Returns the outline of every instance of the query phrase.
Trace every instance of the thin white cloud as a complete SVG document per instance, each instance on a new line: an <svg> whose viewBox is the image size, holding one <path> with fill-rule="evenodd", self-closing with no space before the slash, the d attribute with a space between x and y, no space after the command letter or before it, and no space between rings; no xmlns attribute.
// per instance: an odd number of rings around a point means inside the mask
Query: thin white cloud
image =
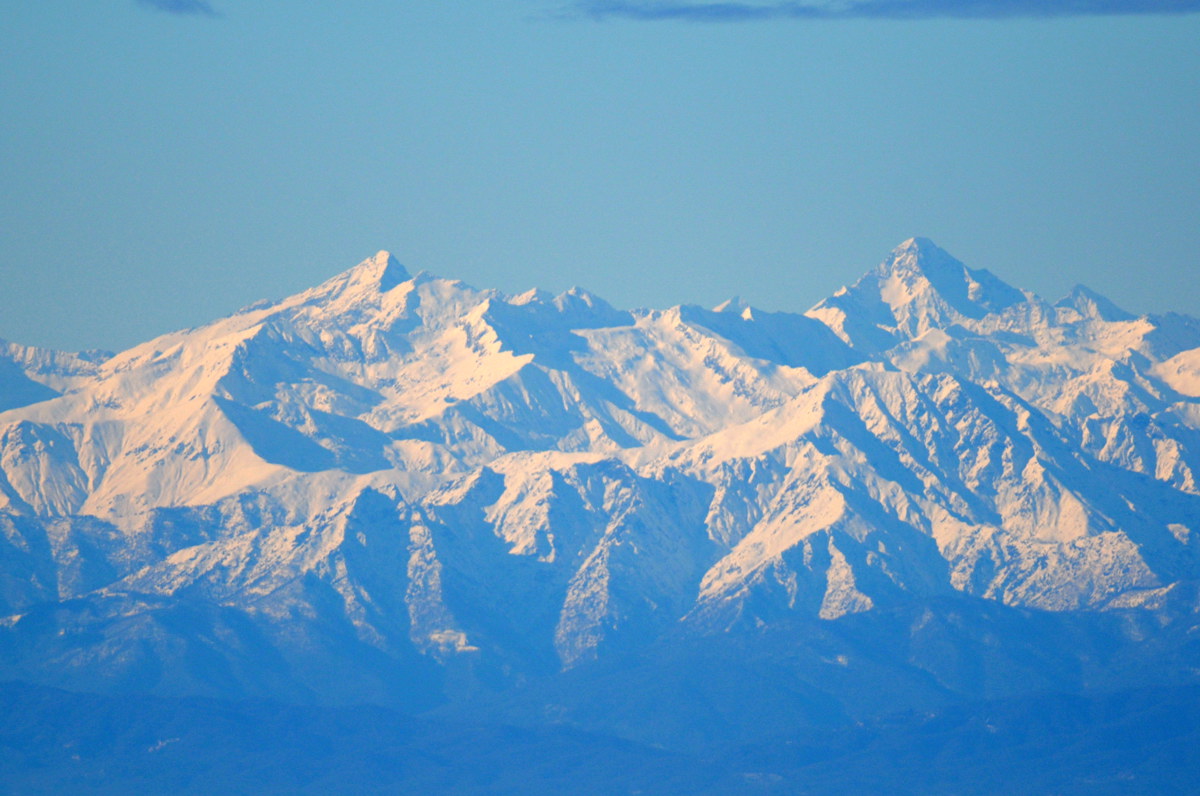
<svg viewBox="0 0 1200 796"><path fill-rule="evenodd" d="M217 16L217 13L207 0L138 0L139 4L161 11L174 14L188 15Z"/></svg>
<svg viewBox="0 0 1200 796"><path fill-rule="evenodd" d="M568 7L576 14L597 18L623 18L643 20L684 20L717 22L774 19L831 19L864 18L913 19L936 18L997 18L1164 14L1194 13L1200 11L1200 0L734 0L727 2L720 0L577 0Z"/></svg>

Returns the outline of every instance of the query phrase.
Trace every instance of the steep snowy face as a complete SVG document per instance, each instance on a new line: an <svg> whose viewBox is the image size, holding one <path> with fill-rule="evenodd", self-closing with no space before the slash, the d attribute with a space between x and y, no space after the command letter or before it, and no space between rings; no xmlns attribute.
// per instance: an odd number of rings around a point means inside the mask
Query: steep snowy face
<svg viewBox="0 0 1200 796"><path fill-rule="evenodd" d="M424 482L478 466L513 450L617 450L705 434L784 402L819 374L858 358L818 323L798 316L730 317L691 308L633 314L616 310L592 294L575 288L555 298L535 291L511 298L426 274L411 275L388 253L382 252L321 285L280 302L260 304L206 326L157 338L82 372L62 396L13 367L7 395L18 405L42 402L16 417L8 441L9 457L32 457L42 463L14 475L7 499L38 514L90 513L113 518L163 505L197 505L294 479L298 474L331 472L353 477L394 469Z"/></svg>
<svg viewBox="0 0 1200 796"><path fill-rule="evenodd" d="M107 677L173 661L196 644L186 627L221 641L228 676L250 691L271 691L237 667L245 651L268 649L296 675L288 687L319 695L332 686L304 667L312 654L382 683L366 659L410 673L464 662L499 679L555 671L672 633L702 634L800 616L832 620L920 600L962 595L1050 610L1165 609L1200 572L1200 323L1180 316L1135 317L1083 287L1053 305L962 264L927 240L913 238L873 271L804 314L762 312L736 299L715 308L621 311L583 290L510 296L406 269L385 251L297 296L258 304L202 327L163 336L112 357L57 354L6 344L0 354L0 630L9 673L54 665L50 678L72 681L71 660L92 660ZM165 691L216 688L191 679L161 686Z"/></svg>
<svg viewBox="0 0 1200 796"><path fill-rule="evenodd" d="M1200 345L1200 329L1194 320L1177 316L1135 317L1088 288L1079 285L1054 305L1010 287L986 271L968 268L928 241L915 238L901 245L875 271L810 310L807 315L822 322L859 352L913 373L946 373L981 384L996 384L1030 402L1092 455L1122 468L1166 478L1185 491L1196 491L1194 471L1200 461L1190 429L1190 402L1186 400L1190 373L1186 357Z"/></svg>
<svg viewBox="0 0 1200 796"><path fill-rule="evenodd" d="M873 353L885 350L900 342L918 337L933 329L943 329L981 319L1026 301L1026 296L986 271L968 268L927 239L913 238L900 245L876 270L812 308L807 314L825 323L840 337L858 350Z"/></svg>
<svg viewBox="0 0 1200 796"><path fill-rule="evenodd" d="M354 475L392 469L435 473L481 463L510 448L587 444L605 438L604 421L623 439L629 438L604 399L581 410L582 396L563 367L580 341L570 328L631 320L581 290L545 302L507 302L498 294L423 274L413 277L385 251L319 286L277 303L258 305L205 327L164 336L126 352L93 369L90 379L61 397L15 370L8 396L46 400L13 420L12 455L40 460L38 479L19 478L11 496L36 513L67 514L80 510L112 517L161 505L197 505L306 473L333 472ZM32 438L60 440L55 446L31 443ZM536 355L550 363L529 368Z"/></svg>
<svg viewBox="0 0 1200 796"><path fill-rule="evenodd" d="M832 374L813 396L784 410L769 424L750 430L760 449L714 443L699 456L690 455L689 468L720 467L704 480L719 480L731 461L710 455L722 449L761 463L771 479L759 486L770 491L769 501L749 489L761 514L722 498L719 512L751 520L724 537L737 543L703 578L699 610L724 612L753 597L756 591L774 591L793 608L808 603L808 610L830 617L896 602L902 594L930 595L957 589L1011 603L1057 609L1102 606L1115 597L1150 591L1184 575L1195 563L1195 550L1171 543L1166 523L1143 523L1133 507L1146 501L1136 480L1115 477L1098 487L1081 470L1070 442L1016 397L999 389L986 390L944 375L919 376L874 369L856 369ZM1172 547L1191 562L1168 574L1156 560L1153 568L1134 539L1142 536ZM1174 511L1181 516L1200 503L1182 495ZM748 429L732 429L714 437L746 434ZM774 432L786 426L794 430L782 438ZM804 420L798 424L783 417L793 413Z"/></svg>

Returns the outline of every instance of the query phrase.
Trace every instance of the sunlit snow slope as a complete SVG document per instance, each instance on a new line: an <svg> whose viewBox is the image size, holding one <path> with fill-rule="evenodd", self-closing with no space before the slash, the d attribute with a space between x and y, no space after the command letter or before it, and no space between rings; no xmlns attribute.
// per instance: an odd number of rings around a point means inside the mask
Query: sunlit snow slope
<svg viewBox="0 0 1200 796"><path fill-rule="evenodd" d="M1054 304L960 263L926 239L900 245L878 268L802 315L762 312L734 300L715 308L620 311L584 290L507 296L423 273L412 276L386 251L304 293L108 356L59 354L4 343L0 357L0 675L77 687L411 701L447 671L512 679L567 668L669 633L694 637L794 618L831 620L922 600L968 595L1012 606L1057 611L1193 612L1200 551L1200 322L1178 315L1135 317L1082 286Z"/></svg>

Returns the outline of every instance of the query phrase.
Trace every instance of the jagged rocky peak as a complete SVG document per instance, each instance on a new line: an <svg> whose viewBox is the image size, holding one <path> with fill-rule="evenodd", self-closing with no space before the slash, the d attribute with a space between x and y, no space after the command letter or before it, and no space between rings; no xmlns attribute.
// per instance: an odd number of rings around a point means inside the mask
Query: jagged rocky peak
<svg viewBox="0 0 1200 796"><path fill-rule="evenodd" d="M403 265L389 252L385 250L381 250L351 270L356 276L355 281L368 282L377 286L382 291L388 291L412 278Z"/></svg>
<svg viewBox="0 0 1200 796"><path fill-rule="evenodd" d="M585 288L578 286L573 286L554 298L556 303L561 306L578 305L611 309L611 305L603 299Z"/></svg>
<svg viewBox="0 0 1200 796"><path fill-rule="evenodd" d="M905 241L895 248L874 272L880 280L902 279L911 284L929 287L939 291L957 292L958 287L967 281L968 267L927 238L915 237Z"/></svg>
<svg viewBox="0 0 1200 796"><path fill-rule="evenodd" d="M1081 284L1076 284L1067 295L1054 304L1059 309L1074 309L1083 317L1095 320L1112 321L1125 321L1132 320L1137 317L1118 306L1106 297Z"/></svg>
<svg viewBox="0 0 1200 796"><path fill-rule="evenodd" d="M865 352L882 352L903 341L917 337L930 330L970 323L1028 301L1027 295L983 269L969 268L927 238L914 237L901 244L880 265L853 284L813 307L807 314L829 326L843 340Z"/></svg>
<svg viewBox="0 0 1200 796"><path fill-rule="evenodd" d="M708 634L733 620L823 619L954 595L1057 610L1152 607L1177 583L1196 582L1200 403L1181 398L1200 395L1200 321L1166 316L1128 324L1080 323L1086 312L1112 316L1111 303L1077 289L1058 312L915 237L860 280L804 315L756 311L737 298L715 308L624 313L579 288L555 296L537 289L514 297L407 270L384 251L306 292L148 344L97 370L66 363L62 383L41 378L59 365L10 346L0 360L0 522L0 559L21 563L20 585L0 595L8 617L56 598L43 584L77 583L58 609L0 623L0 677L43 670L60 682L89 681L106 649L147 649L157 672L188 671L192 631L179 624L180 643L163 644L151 612L201 599L253 626L275 660L307 660L318 637L349 675L371 683L389 654L397 682L457 657L521 677L684 633ZM242 653L230 647L223 671L234 671Z"/></svg>
<svg viewBox="0 0 1200 796"><path fill-rule="evenodd" d="M633 318L627 311L616 309L604 299L581 287L575 286L556 297L553 302L560 312L574 316L581 325L594 326L618 326L632 324Z"/></svg>
<svg viewBox="0 0 1200 796"><path fill-rule="evenodd" d="M515 306L523 306L533 304L546 304L551 302L554 298L553 294L541 288L535 287L514 296L509 299L509 303Z"/></svg>
<svg viewBox="0 0 1200 796"><path fill-rule="evenodd" d="M615 308L602 298L581 287L576 286L556 295L544 290L535 288L511 297L498 296L489 306L488 319L510 326L516 318L499 305L524 309L521 317L529 319L536 317L541 318L543 323L550 323L556 328L594 328L628 325L634 323L630 313Z"/></svg>
<svg viewBox="0 0 1200 796"><path fill-rule="evenodd" d="M893 289L882 297L893 306L932 290L957 311L968 317L978 317L1024 301L1025 297L1022 292L999 279L985 269L971 269L927 238L915 237L901 243L875 272L886 290L892 280L901 281L908 290L908 296Z"/></svg>
<svg viewBox="0 0 1200 796"><path fill-rule="evenodd" d="M928 238L916 236L904 241L894 248L887 259L879 267L884 270L895 270L899 268L906 267L919 271L931 264L948 263L957 268L963 267L961 263Z"/></svg>
<svg viewBox="0 0 1200 796"><path fill-rule="evenodd" d="M735 295L712 308L714 312L723 313L730 313L740 315L751 309L751 305L747 302L739 295Z"/></svg>
<svg viewBox="0 0 1200 796"><path fill-rule="evenodd" d="M385 293L412 279L405 267L388 251L382 250L355 266L335 276L311 291L323 295L334 296L344 294L366 294Z"/></svg>

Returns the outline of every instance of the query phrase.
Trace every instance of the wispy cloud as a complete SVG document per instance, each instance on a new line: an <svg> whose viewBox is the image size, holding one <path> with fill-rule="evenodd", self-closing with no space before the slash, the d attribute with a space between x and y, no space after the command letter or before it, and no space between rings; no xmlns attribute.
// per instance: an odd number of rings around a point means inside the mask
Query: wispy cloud
<svg viewBox="0 0 1200 796"><path fill-rule="evenodd" d="M189 15L217 16L217 13L207 0L137 0L140 4L157 10L175 14Z"/></svg>
<svg viewBox="0 0 1200 796"><path fill-rule="evenodd" d="M910 19L948 18L1001 18L1194 13L1200 11L1200 0L759 0L724 1L715 0L576 0L568 7L571 13L599 19L620 18L643 20L682 20L715 22L775 19L837 19L860 18Z"/></svg>

